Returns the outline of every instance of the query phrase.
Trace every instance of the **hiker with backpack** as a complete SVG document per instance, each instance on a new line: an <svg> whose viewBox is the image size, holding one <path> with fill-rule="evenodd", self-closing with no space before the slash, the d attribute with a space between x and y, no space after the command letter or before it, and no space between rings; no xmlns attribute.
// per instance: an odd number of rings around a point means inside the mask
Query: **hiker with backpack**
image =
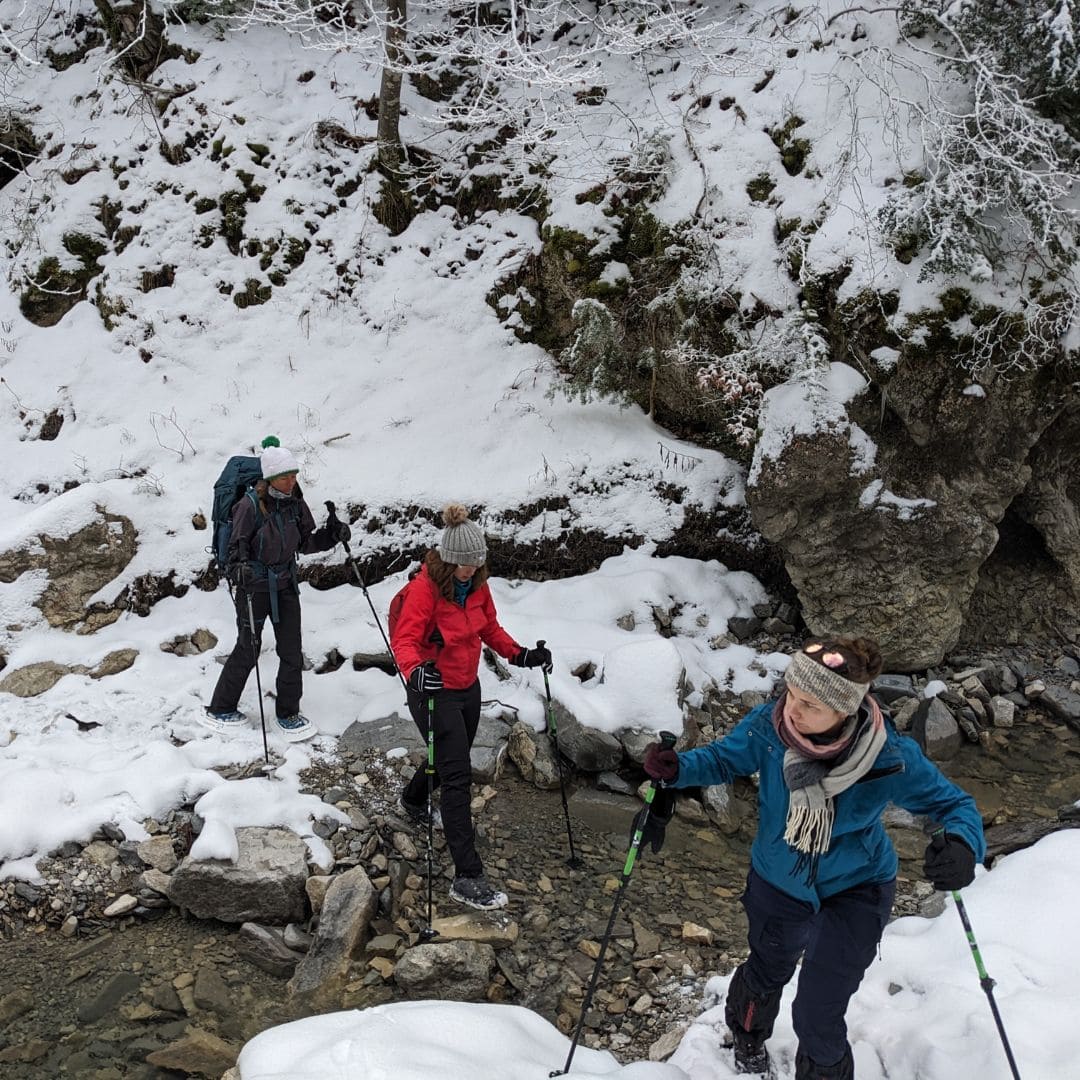
<svg viewBox="0 0 1080 1080"><path fill-rule="evenodd" d="M491 888L475 845L471 809L471 773L470 750L478 728L482 700L478 672L483 644L516 666L552 670L552 656L546 647L527 648L517 643L500 625L488 583L486 539L460 504L449 504L443 511L444 528L438 546L427 552L422 568L392 601L389 621L391 650L406 683L408 708L422 736L427 740L429 720L433 726L435 773L431 779L419 768L401 796L400 806L414 821L426 823L428 780L441 788L442 825L456 871L450 894L453 900L478 909L502 908L507 902L506 894Z"/></svg>
<svg viewBox="0 0 1080 1080"><path fill-rule="evenodd" d="M352 536L348 525L333 518L319 530L297 482L299 466L295 457L273 436L266 437L260 457L232 457L215 488L215 519L214 554L235 592L238 636L235 646L226 661L202 720L205 726L219 732L241 729L247 718L238 709L239 700L257 658L262 628L268 616L274 629L279 664L276 685L276 729L287 741L301 741L315 735L315 728L301 712L302 677L301 614L295 555L326 551Z"/></svg>
<svg viewBox="0 0 1080 1080"><path fill-rule="evenodd" d="M854 1062L843 1016L874 955L890 914L896 887L897 857L880 819L889 802L941 825L927 848L923 871L937 889L958 890L969 884L986 850L980 814L972 797L947 779L912 739L899 734L868 691L883 667L878 644L866 638L833 637L809 641L792 657L779 698L752 709L728 735L705 746L679 753L653 743L644 760L645 773L672 789L722 784L758 773L759 820L743 902L748 921L749 958L737 968L728 989L725 1014L738 1073L772 1077L766 1045L779 1010L781 993L803 958L792 1014L798 1044L794 1080L854 1080ZM654 850L662 838L664 821L653 823Z"/></svg>

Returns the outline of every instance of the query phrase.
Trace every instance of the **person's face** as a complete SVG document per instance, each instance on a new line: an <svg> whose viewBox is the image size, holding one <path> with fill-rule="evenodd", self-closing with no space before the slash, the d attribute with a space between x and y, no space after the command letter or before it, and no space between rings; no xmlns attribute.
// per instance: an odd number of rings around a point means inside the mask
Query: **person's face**
<svg viewBox="0 0 1080 1080"><path fill-rule="evenodd" d="M296 485L297 479L295 473L290 473L275 478L269 482L270 486L287 495L291 495Z"/></svg>
<svg viewBox="0 0 1080 1080"><path fill-rule="evenodd" d="M464 564L457 564L454 572L454 576L457 581L463 582L471 580L480 566Z"/></svg>
<svg viewBox="0 0 1080 1080"><path fill-rule="evenodd" d="M806 735L817 735L827 733L840 726L845 719L845 714L829 707L811 693L789 686L784 706L784 716L788 723L800 733Z"/></svg>

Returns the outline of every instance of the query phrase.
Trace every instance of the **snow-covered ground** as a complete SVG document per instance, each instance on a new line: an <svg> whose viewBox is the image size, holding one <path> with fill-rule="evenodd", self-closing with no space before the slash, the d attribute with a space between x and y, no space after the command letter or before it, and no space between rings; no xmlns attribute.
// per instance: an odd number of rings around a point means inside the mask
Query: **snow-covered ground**
<svg viewBox="0 0 1080 1080"><path fill-rule="evenodd" d="M315 1017L268 1030L247 1044L239 1060L242 1080L431 1080L545 1080L565 1063L570 1041L544 1020L520 1007L421 1001ZM1080 960L1080 924L1075 916L1075 897L1080 891L1080 831L1053 834L1031 848L1003 858L962 894L987 971L996 982L994 993L1021 1077L1027 1080L1075 1080L1080 1052L1080 989L1074 976ZM1008 1080L1011 1073L952 898L935 920L906 916L886 928L879 961L872 964L847 1014L858 1080ZM736 1077L728 1051L723 1051L723 999L731 972L709 980L704 1007L667 1063L619 1064L609 1053L578 1048L570 1075L611 1077L620 1080L725 1080ZM789 1019L794 983L786 991L776 1030L768 1045L782 1080L791 1080L796 1042Z"/></svg>

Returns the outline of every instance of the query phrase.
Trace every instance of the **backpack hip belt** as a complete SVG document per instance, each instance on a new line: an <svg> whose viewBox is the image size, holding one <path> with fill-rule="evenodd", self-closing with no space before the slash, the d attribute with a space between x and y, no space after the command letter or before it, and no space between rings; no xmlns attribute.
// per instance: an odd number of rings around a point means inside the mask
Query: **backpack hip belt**
<svg viewBox="0 0 1080 1080"><path fill-rule="evenodd" d="M248 561L255 577L267 579L270 603L270 614L271 622L275 624L280 621L279 610L278 591L291 585L298 590L298 583L295 556L287 562L269 565L253 559Z"/></svg>

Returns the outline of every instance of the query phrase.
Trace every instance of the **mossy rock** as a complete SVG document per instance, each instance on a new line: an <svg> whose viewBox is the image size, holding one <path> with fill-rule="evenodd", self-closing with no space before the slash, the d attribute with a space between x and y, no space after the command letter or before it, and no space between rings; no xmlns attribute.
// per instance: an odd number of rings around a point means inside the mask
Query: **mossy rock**
<svg viewBox="0 0 1080 1080"><path fill-rule="evenodd" d="M20 300L20 310L28 320L38 326L47 327L55 325L78 303L86 298L89 282L102 271L97 261L108 249L100 240L81 233L67 233L62 240L64 248L79 260L81 265L73 269L64 269L56 256L48 256L41 260Z"/></svg>
<svg viewBox="0 0 1080 1080"><path fill-rule="evenodd" d="M224 238L231 254L240 255L246 217L247 196L245 192L233 190L223 194L217 202L221 213L221 221L218 232Z"/></svg>
<svg viewBox="0 0 1080 1080"><path fill-rule="evenodd" d="M764 202L768 200L776 186L776 182L766 173L760 173L746 184L746 192L752 202Z"/></svg>
<svg viewBox="0 0 1080 1080"><path fill-rule="evenodd" d="M793 114L780 126L771 130L769 135L781 154L781 160L788 174L794 176L802 172L811 148L809 140L802 138L794 138L793 133L806 122L797 115Z"/></svg>
<svg viewBox="0 0 1080 1080"><path fill-rule="evenodd" d="M233 294L232 299L237 308L242 309L252 306L258 306L266 303L272 295L272 286L262 284L258 279L251 278L246 280L244 290Z"/></svg>

